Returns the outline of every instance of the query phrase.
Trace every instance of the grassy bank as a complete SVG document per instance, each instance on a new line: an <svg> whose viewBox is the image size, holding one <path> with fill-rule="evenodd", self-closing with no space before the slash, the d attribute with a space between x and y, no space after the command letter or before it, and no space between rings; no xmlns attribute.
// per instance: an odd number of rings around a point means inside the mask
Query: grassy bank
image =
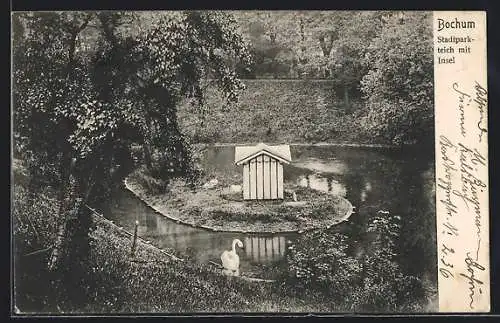
<svg viewBox="0 0 500 323"><path fill-rule="evenodd" d="M209 143L222 142L304 142L308 143L319 142L381 144L387 143L373 138L372 134L366 133L365 129L359 122L359 116L363 102L359 99L351 100L347 105L342 98L337 96L333 84L329 81L307 80L244 80L246 87L235 104L229 104L224 101L220 93L212 87L207 87L205 105L208 112L202 119L196 107L187 102L180 107L178 116L181 130L195 142L205 142Z"/></svg>
<svg viewBox="0 0 500 323"><path fill-rule="evenodd" d="M81 286L85 295L80 303L67 300L67 294L77 292L61 281L56 290L51 288L50 275L45 269L44 261L31 262L31 270L36 269L39 273L36 286L44 286L45 295L36 295L37 291L29 290L29 283L23 280L33 280L22 274L26 268L20 266L16 273L19 277L16 281L24 287L19 293L16 304L20 312L75 313L138 313L161 312L210 312L257 311L277 310L290 311L301 309L305 311L327 309L326 305L320 305L288 297L276 296L277 286L248 282L223 276L211 267L188 262L181 262L173 260L149 245L139 242L135 257L130 256L131 239L105 222L98 222L91 234L92 242L91 256L86 266L85 284Z"/></svg>
<svg viewBox="0 0 500 323"><path fill-rule="evenodd" d="M14 252L15 275L14 280L16 313L139 313L162 312L255 312L282 311L309 312L342 310L335 304L314 294L304 295L297 295L278 284L248 282L237 278L223 276L220 271L208 265L198 264L189 260L182 262L174 260L148 244L139 241L135 257L130 256L131 240L129 236L118 230L114 226L102 221L94 221L94 227L91 232L91 248L90 257L84 265L84 277L76 284L71 281L71 277L55 276L47 270L48 253L55 237L55 217L58 205L49 192L30 193L25 186L16 181L13 192Z"/></svg>

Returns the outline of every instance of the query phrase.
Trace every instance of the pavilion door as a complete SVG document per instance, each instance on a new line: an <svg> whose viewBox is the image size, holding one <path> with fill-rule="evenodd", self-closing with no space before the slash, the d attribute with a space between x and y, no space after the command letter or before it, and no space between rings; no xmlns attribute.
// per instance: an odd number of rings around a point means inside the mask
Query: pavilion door
<svg viewBox="0 0 500 323"><path fill-rule="evenodd" d="M243 165L243 195L244 199L274 199L283 198L283 167L281 162L267 155L260 155L251 160Z"/></svg>

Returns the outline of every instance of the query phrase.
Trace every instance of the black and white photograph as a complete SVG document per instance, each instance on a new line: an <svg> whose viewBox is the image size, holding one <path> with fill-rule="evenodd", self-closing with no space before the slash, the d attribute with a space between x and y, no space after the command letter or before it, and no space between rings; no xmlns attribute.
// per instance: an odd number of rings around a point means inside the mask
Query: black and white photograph
<svg viewBox="0 0 500 323"><path fill-rule="evenodd" d="M19 11L11 13L12 100L11 105L12 127L11 150L12 313L16 315L81 315L217 313L428 313L439 311L436 203L433 15L430 11L192 10L184 11Z"/></svg>

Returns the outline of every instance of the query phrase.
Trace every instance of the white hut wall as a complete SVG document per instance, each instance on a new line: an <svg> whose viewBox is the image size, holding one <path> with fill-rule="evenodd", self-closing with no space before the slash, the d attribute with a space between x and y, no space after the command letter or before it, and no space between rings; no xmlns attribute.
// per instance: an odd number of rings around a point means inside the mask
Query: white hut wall
<svg viewBox="0 0 500 323"><path fill-rule="evenodd" d="M283 199L283 166L281 162L267 155L259 155L243 165L243 199Z"/></svg>
<svg viewBox="0 0 500 323"><path fill-rule="evenodd" d="M243 163L243 197L245 200L250 199L250 165L249 163L245 163L244 165Z"/></svg>

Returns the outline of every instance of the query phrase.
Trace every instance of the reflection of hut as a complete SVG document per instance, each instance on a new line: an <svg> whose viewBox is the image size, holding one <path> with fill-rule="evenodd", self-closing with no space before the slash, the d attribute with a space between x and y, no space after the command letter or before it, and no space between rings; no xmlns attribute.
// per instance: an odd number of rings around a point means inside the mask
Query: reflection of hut
<svg viewBox="0 0 500 323"><path fill-rule="evenodd" d="M254 199L283 199L283 164L287 164L291 162L291 155L289 145L282 145L270 146L262 143L255 146L235 147L235 161L236 165L243 165L243 197L245 200Z"/></svg>
<svg viewBox="0 0 500 323"><path fill-rule="evenodd" d="M345 196L346 192L346 187L330 176L327 177L319 176L313 174L309 175L310 174L299 177L298 184L303 187L307 187L324 192L332 193L338 195Z"/></svg>
<svg viewBox="0 0 500 323"><path fill-rule="evenodd" d="M245 248L246 258L254 262L259 263L271 262L279 260L283 258L285 254L285 244L286 244L284 236L274 237L261 237L256 236L252 237L245 237Z"/></svg>

